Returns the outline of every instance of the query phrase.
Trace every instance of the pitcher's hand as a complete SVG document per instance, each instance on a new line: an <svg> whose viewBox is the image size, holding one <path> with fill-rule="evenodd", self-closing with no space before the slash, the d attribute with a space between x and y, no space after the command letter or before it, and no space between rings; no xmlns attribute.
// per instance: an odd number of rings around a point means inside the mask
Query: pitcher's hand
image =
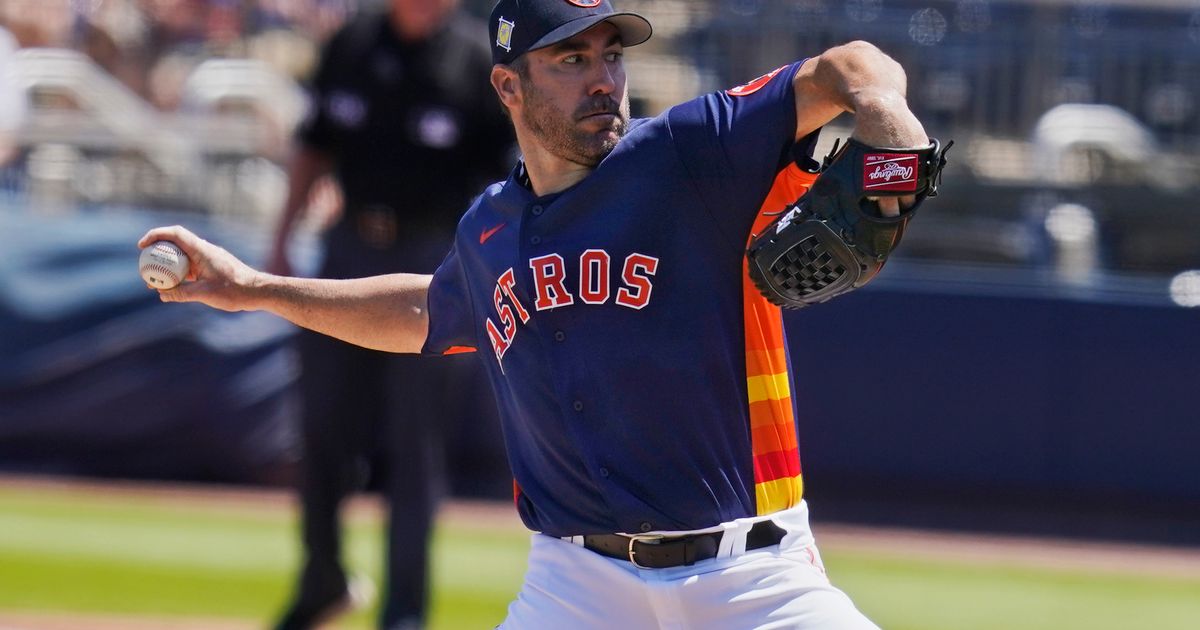
<svg viewBox="0 0 1200 630"><path fill-rule="evenodd" d="M205 240L181 226L153 228L138 241L138 248L144 248L156 241L163 240L171 241L181 248L190 260L190 269L184 282L172 289L158 291L162 302L199 302L218 309L228 311L252 310L256 308L255 289L259 284L262 273L250 267L224 249Z"/></svg>

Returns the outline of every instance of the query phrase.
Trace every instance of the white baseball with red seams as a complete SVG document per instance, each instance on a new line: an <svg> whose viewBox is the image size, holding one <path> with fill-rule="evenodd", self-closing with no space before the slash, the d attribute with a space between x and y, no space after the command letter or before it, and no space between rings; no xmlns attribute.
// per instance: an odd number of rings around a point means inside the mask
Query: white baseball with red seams
<svg viewBox="0 0 1200 630"><path fill-rule="evenodd" d="M163 290L173 288L182 282L189 270L189 259L179 247L170 241L156 241L142 250L139 259L139 273L146 283L153 288Z"/></svg>

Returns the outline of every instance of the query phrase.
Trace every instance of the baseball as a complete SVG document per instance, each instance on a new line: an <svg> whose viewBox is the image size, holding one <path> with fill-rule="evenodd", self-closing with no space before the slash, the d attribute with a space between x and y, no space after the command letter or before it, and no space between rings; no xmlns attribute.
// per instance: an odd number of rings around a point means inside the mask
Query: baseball
<svg viewBox="0 0 1200 630"><path fill-rule="evenodd" d="M139 271L141 276L149 286L161 290L173 288L182 282L189 270L189 260L182 250L172 242L163 240L155 242L144 248L139 257Z"/></svg>

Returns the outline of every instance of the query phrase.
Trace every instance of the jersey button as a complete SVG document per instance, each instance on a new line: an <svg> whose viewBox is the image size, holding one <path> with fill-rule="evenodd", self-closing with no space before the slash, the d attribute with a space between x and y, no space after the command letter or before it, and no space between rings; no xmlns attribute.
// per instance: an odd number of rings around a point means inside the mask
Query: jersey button
<svg viewBox="0 0 1200 630"><path fill-rule="evenodd" d="M572 405L573 409L578 412L583 411L584 406L581 400L575 400Z"/></svg>
<svg viewBox="0 0 1200 630"><path fill-rule="evenodd" d="M530 238L530 243L533 245L539 245L541 242L541 238L538 236L534 236Z"/></svg>
<svg viewBox="0 0 1200 630"><path fill-rule="evenodd" d="M540 205L536 205L531 208L532 215L539 216L544 212L544 207Z"/></svg>
<svg viewBox="0 0 1200 630"><path fill-rule="evenodd" d="M599 474L604 478L608 478L610 475L610 471L605 467L601 467L599 470Z"/></svg>
<svg viewBox="0 0 1200 630"><path fill-rule="evenodd" d="M563 342L566 336L563 331L556 331L554 334L554 339L559 342Z"/></svg>
<svg viewBox="0 0 1200 630"><path fill-rule="evenodd" d="M653 524L648 521L644 521L639 526L641 532L648 532L653 530Z"/></svg>

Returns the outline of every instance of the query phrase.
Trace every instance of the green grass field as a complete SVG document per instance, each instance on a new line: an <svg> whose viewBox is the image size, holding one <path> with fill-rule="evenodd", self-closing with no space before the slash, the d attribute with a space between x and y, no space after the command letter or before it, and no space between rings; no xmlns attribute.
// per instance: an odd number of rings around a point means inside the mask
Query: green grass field
<svg viewBox="0 0 1200 630"><path fill-rule="evenodd" d="M297 562L295 518L288 505L197 501L69 488L5 487L0 479L0 619L6 614L61 613L73 615L144 616L157 619L194 617L242 622L246 627L263 627L284 603ZM833 579L881 626L890 630L1111 629L1193 630L1200 627L1200 578L1175 578L971 563L966 561L925 561L864 551L841 545L824 549L826 565ZM435 539L434 603L430 627L441 630L491 628L502 620L507 603L520 585L529 536L511 522L488 526L459 517L442 519ZM381 568L378 517L369 509L352 517L347 548L351 566L378 579ZM343 619L339 628L371 628L373 609Z"/></svg>

